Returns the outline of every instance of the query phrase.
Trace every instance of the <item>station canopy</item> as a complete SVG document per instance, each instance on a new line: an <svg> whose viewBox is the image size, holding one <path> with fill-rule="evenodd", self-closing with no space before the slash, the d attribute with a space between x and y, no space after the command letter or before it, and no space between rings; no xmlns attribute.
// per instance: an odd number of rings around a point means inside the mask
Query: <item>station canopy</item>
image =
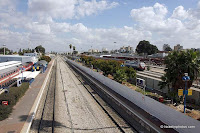
<svg viewBox="0 0 200 133"><path fill-rule="evenodd" d="M47 61L43 60L42 60L38 61L39 66L40 65L47 66L48 62L47 64Z"/></svg>
<svg viewBox="0 0 200 133"><path fill-rule="evenodd" d="M13 78L19 79L17 78L22 78L23 75L23 78L30 79L28 78L32 79L30 78L35 78L40 72L41 71L36 71L32 72L30 71L27 71L23 72L23 74L21 73Z"/></svg>

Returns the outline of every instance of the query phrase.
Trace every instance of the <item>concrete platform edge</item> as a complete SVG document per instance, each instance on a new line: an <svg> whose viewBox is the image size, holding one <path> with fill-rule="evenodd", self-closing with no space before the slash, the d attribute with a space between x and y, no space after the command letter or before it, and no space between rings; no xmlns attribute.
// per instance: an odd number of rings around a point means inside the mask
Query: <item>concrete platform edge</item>
<svg viewBox="0 0 200 133"><path fill-rule="evenodd" d="M35 118L35 115L39 105L43 92L46 86L47 82L49 78L50 73L54 64L55 59L54 59L50 68L50 70L49 70L47 75L42 86L42 87L39 92L36 99L35 100L35 101L32 107L30 113L29 111L29 115L27 119L24 124L23 129L22 127L21 133L28 133L29 131L34 118Z"/></svg>

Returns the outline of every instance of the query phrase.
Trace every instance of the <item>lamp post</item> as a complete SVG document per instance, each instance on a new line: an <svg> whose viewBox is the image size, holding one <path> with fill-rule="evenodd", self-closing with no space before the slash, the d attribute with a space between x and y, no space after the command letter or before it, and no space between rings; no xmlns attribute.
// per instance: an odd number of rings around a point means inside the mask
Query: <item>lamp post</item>
<svg viewBox="0 0 200 133"><path fill-rule="evenodd" d="M186 113L185 108L186 110L186 100L187 92L186 94L187 87L187 83L190 79L190 76L189 78L188 73L185 73L185 76L181 79L186 82L185 83L184 97L184 113Z"/></svg>
<svg viewBox="0 0 200 133"><path fill-rule="evenodd" d="M116 44L115 46L116 42L112 42L114 43L114 53L115 55L115 50Z"/></svg>

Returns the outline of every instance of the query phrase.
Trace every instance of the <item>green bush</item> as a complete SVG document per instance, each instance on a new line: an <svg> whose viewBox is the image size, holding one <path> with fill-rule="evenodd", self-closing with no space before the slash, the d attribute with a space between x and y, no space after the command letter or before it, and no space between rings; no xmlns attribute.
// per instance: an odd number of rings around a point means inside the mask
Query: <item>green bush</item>
<svg viewBox="0 0 200 133"><path fill-rule="evenodd" d="M9 118L7 117L11 114L12 110L12 106L7 105L9 106L4 105L0 105L0 121L5 120L3 119Z"/></svg>
<svg viewBox="0 0 200 133"><path fill-rule="evenodd" d="M19 100L25 93L29 87L29 83L26 82L24 83L19 87L12 87L9 89L9 93L5 94L7 93L2 93L0 96L0 101L8 101L9 105L0 105L0 120L6 119L12 111L13 106L16 105L16 104Z"/></svg>
<svg viewBox="0 0 200 133"><path fill-rule="evenodd" d="M43 55L39 60L44 60L48 62L48 64L51 60L52 59L48 56Z"/></svg>
<svg viewBox="0 0 200 133"><path fill-rule="evenodd" d="M121 83L123 81L127 81L131 83L135 82L136 72L132 67L121 67L122 62L120 61L112 60L96 59L94 57L88 56L81 56L81 60L86 63L85 64L85 65L91 67L89 66L93 65L93 68L103 71L103 75L107 76L107 75L111 74L110 75L114 76L114 80L116 80L116 81Z"/></svg>
<svg viewBox="0 0 200 133"><path fill-rule="evenodd" d="M117 82L122 83L122 82L127 80L127 74L126 74L124 69L119 69L118 71L117 69L115 76L114 74L114 78Z"/></svg>

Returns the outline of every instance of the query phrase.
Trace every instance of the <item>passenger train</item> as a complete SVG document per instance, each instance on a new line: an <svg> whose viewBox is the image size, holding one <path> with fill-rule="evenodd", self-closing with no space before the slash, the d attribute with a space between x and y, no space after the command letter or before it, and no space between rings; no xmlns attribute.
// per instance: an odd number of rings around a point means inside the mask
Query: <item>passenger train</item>
<svg viewBox="0 0 200 133"><path fill-rule="evenodd" d="M9 86L10 85L17 80L15 79L14 78L14 77L20 74L23 67L23 71L26 71L31 69L33 64L32 62L27 63L23 64L19 61L8 61L10 62L6 62L0 63L0 88L4 88Z"/></svg>
<svg viewBox="0 0 200 133"><path fill-rule="evenodd" d="M136 61L132 61L128 60L124 62L124 65L128 67L132 67L137 70L143 70L141 71L145 70L145 63L144 62Z"/></svg>
<svg viewBox="0 0 200 133"><path fill-rule="evenodd" d="M123 56L119 56L105 55L101 55L100 58L108 59L117 60L123 60L121 61L128 60L132 60L130 61L135 60L135 61L140 60L142 62L146 63L150 63L149 62L154 65L159 65L159 66L164 64L164 59L162 58L150 58L136 57Z"/></svg>

